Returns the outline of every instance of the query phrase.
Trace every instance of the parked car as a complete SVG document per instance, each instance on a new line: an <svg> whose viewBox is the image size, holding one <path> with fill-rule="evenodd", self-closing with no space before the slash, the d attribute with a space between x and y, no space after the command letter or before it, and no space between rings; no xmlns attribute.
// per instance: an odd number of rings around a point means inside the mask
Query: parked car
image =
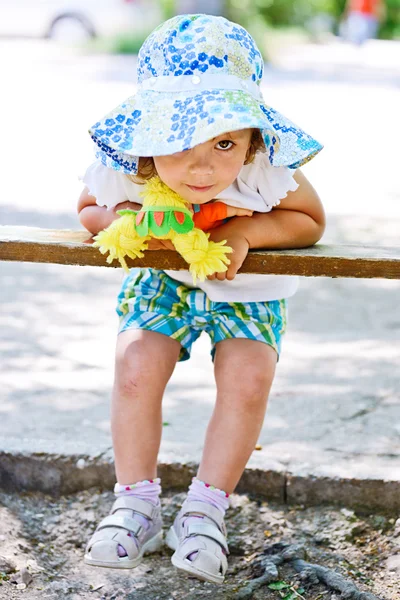
<svg viewBox="0 0 400 600"><path fill-rule="evenodd" d="M99 36L107 36L122 32L151 29L161 20L157 3L150 0L0 0L0 36L15 37L37 37L75 40Z"/></svg>

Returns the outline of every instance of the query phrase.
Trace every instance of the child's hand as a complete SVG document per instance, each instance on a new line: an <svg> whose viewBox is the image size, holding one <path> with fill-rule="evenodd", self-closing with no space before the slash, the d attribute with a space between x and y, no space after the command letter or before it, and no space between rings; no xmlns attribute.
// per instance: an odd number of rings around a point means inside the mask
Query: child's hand
<svg viewBox="0 0 400 600"><path fill-rule="evenodd" d="M250 217L252 216L254 211L252 210L235 207L228 205L226 206L227 210L227 217L229 218L235 216L239 216L241 217L246 216Z"/></svg>
<svg viewBox="0 0 400 600"><path fill-rule="evenodd" d="M226 245L231 247L233 251L229 256L230 263L226 272L219 272L209 276L208 279L212 280L216 279L221 281L226 280L233 280L244 261L249 251L249 243L244 236L237 235L233 237L228 237Z"/></svg>
<svg viewBox="0 0 400 600"><path fill-rule="evenodd" d="M151 250L175 250L174 246L170 240L163 239L151 238L148 242L148 249Z"/></svg>

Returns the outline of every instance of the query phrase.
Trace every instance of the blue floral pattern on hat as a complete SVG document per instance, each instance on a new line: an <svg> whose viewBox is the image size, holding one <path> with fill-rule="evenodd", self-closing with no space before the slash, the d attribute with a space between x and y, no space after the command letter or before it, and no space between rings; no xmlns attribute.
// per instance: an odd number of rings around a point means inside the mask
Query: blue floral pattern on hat
<svg viewBox="0 0 400 600"><path fill-rule="evenodd" d="M260 94L256 97L252 91L260 85L263 73L263 59L252 37L244 28L221 17L197 14L177 16L160 25L148 36L139 53L138 60L138 91L92 126L89 131L98 148L98 155L106 166L132 174L137 173L138 157L167 155L186 150L227 132L247 128L259 128L262 132L267 154L272 165L295 168L307 162L322 149L322 145L276 110L265 104ZM206 80L207 75L217 75L234 76L241 85L241 89L215 88L215 81L210 89L179 90L179 84L171 91L157 91L143 85L155 82L155 78L178 78L170 83L179 82L186 77L196 81Z"/></svg>

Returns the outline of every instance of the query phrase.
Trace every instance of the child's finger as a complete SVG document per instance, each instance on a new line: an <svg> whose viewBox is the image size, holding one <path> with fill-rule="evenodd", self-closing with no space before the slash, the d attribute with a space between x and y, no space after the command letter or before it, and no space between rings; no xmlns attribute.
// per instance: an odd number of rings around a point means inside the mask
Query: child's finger
<svg viewBox="0 0 400 600"><path fill-rule="evenodd" d="M231 261L225 274L225 278L230 281L234 279L242 265L244 260L245 256L241 256L237 254L232 254L232 256Z"/></svg>
<svg viewBox="0 0 400 600"><path fill-rule="evenodd" d="M238 209L235 209L235 214L238 216L252 216L254 211L249 209L240 208L236 208Z"/></svg>
<svg viewBox="0 0 400 600"><path fill-rule="evenodd" d="M234 265L231 264L225 274L225 279L229 281L233 280L234 279L236 275L238 270L238 266L233 264Z"/></svg>
<svg viewBox="0 0 400 600"><path fill-rule="evenodd" d="M226 278L226 271L222 272L220 272L216 273L216 279L222 281L224 281Z"/></svg>

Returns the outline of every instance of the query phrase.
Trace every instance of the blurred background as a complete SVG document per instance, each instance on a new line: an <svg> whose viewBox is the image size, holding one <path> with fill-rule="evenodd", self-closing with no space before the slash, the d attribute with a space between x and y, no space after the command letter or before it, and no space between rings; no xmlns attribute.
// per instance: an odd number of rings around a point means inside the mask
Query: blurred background
<svg viewBox="0 0 400 600"><path fill-rule="evenodd" d="M0 0L1 13L0 32L1 36L48 38L75 43L97 37L99 48L105 45L111 52L136 52L144 38L157 23L176 14L200 12L225 16L240 23L254 34L258 35L262 46L266 31L270 36L288 34L311 38L339 34L353 41L376 37L380 39L400 39L400 0L294 0L80 0L39 0L32 2L28 0L16 0L12 2ZM352 23L354 13L358 13L358 22ZM369 21L369 26L362 25Z"/></svg>
<svg viewBox="0 0 400 600"><path fill-rule="evenodd" d="M265 100L323 143L326 149L303 168L327 208L328 223L323 242L376 245L399 245L400 219L399 149L400 129L400 0L93 0L0 0L1 130L0 224L80 229L75 207L82 185L79 179L95 155L87 128L136 90L136 52L149 32L164 19L181 12L206 12L224 15L242 24L254 35L265 59L265 74L262 87ZM391 457L399 474L400 440L399 404L400 374L398 301L400 282L385 280L303 279L299 293L291 300L290 325L268 416L261 438L264 450L253 459L264 466L269 459L291 469L317 457L322 471L348 473L350 455L357 464L393 476L383 457ZM111 445L108 414L117 320L113 310L121 279L121 270L22 263L0 263L1 312L0 319L2 445L8 450L98 452ZM184 458L197 459L202 436L193 445L192 428L204 424L213 404L213 387L208 338L200 338L190 362L177 367L165 399L164 459L170 451ZM369 457L364 465L360 449ZM331 427L336 418L341 426Z"/></svg>

